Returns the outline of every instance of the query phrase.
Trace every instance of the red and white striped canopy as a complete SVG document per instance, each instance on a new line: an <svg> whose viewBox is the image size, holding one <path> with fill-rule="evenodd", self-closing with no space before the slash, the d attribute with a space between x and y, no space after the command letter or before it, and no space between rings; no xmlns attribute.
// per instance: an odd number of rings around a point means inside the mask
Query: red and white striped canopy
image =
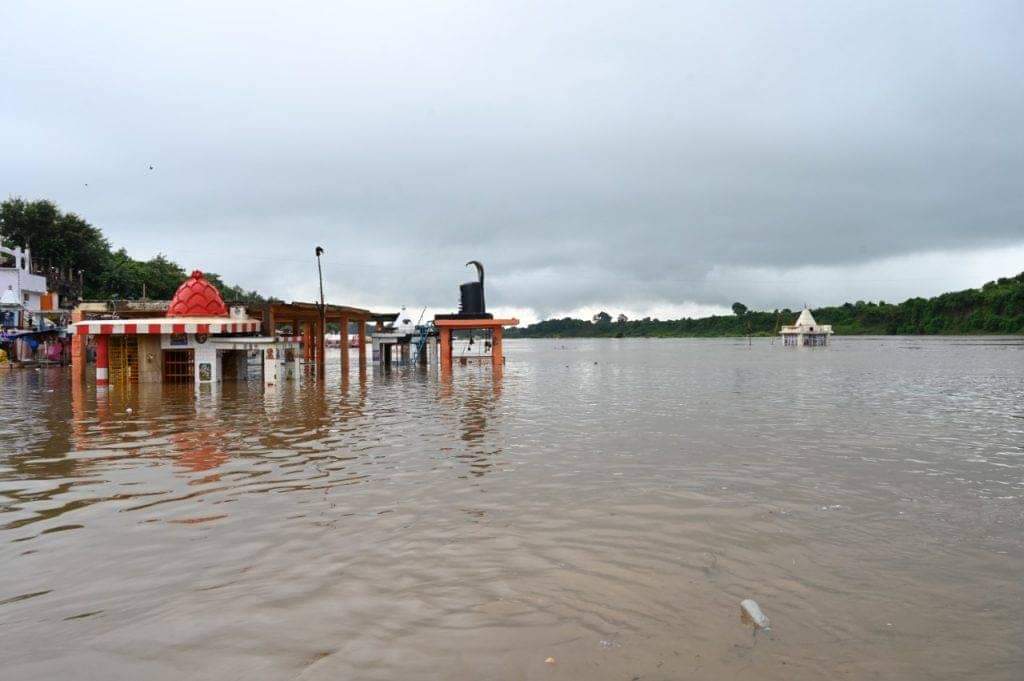
<svg viewBox="0 0 1024 681"><path fill-rule="evenodd" d="M212 334L250 333L260 331L261 321L249 319L233 320L229 318L178 318L167 318L123 320L84 321L73 324L76 335L154 335L191 333Z"/></svg>

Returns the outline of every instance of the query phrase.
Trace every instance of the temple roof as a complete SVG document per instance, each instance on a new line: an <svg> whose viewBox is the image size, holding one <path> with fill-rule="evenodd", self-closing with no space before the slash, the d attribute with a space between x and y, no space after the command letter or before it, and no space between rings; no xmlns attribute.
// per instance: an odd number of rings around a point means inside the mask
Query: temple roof
<svg viewBox="0 0 1024 681"><path fill-rule="evenodd" d="M191 275L177 290L166 313L166 317L228 317L228 310L218 290L205 279L201 271L195 270Z"/></svg>
<svg viewBox="0 0 1024 681"><path fill-rule="evenodd" d="M801 312L794 326L816 326L817 324L809 309L805 308Z"/></svg>

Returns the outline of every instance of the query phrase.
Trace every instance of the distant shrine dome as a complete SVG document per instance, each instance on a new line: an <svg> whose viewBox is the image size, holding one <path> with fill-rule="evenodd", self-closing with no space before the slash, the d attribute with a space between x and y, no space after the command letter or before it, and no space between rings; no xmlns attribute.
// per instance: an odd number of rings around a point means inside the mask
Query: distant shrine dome
<svg viewBox="0 0 1024 681"><path fill-rule="evenodd" d="M809 309L805 308L801 312L794 326L801 327L801 326L811 328L812 328L818 325Z"/></svg>
<svg viewBox="0 0 1024 681"><path fill-rule="evenodd" d="M195 270L187 280L179 286L166 313L166 317L227 317L229 312L217 288L208 282L201 271Z"/></svg>
<svg viewBox="0 0 1024 681"><path fill-rule="evenodd" d="M781 327L780 334L783 338L785 346L801 347L806 346L810 347L827 346L829 337L833 334L832 325L819 325L808 308L803 308L795 324Z"/></svg>

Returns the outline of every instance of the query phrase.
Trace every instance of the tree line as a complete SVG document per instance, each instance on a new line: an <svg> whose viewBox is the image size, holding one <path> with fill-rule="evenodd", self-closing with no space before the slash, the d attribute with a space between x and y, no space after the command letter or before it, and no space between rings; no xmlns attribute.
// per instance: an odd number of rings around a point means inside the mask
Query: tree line
<svg viewBox="0 0 1024 681"><path fill-rule="evenodd" d="M897 304L859 301L838 306L816 308L811 311L818 323L832 325L835 333L843 335L908 335L931 334L1024 334L1024 272L1016 276L988 282L980 288L946 293L928 299L916 297ZM672 320L651 319L629 320L621 314L615 319L605 311L590 320L567 318L546 320L522 328L508 329L506 337L557 337L676 337L771 336L777 334L781 326L794 323L799 312L791 310L752 311L740 302L732 306L734 314Z"/></svg>
<svg viewBox="0 0 1024 681"><path fill-rule="evenodd" d="M81 297L90 300L150 298L160 300L169 300L189 274L180 265L159 254L148 260L133 259L124 248L114 250L102 231L74 213L62 212L53 202L46 200L27 201L13 196L0 204L0 238L7 246L30 247L34 266L43 274L58 272L82 283ZM255 290L249 291L237 286L225 284L216 273L204 273L207 279L220 290L223 298L230 302L261 302L265 299Z"/></svg>

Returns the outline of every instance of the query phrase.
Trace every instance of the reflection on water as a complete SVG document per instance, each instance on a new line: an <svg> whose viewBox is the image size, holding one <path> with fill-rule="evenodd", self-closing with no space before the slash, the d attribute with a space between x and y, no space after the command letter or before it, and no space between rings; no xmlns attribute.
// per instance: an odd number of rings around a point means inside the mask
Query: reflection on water
<svg viewBox="0 0 1024 681"><path fill-rule="evenodd" d="M149 385L101 397L57 368L0 372L0 630L5 678L393 679L928 678L1017 679L1024 664L1024 561L1024 347L1018 339L840 339L829 350L786 350L763 341L509 341L504 376L494 380L487 368L457 367L451 382L420 373L330 375L324 386L303 380L264 394L258 385L226 384L209 390ZM772 620L772 637L753 637L737 616L739 600L754 597Z"/></svg>

